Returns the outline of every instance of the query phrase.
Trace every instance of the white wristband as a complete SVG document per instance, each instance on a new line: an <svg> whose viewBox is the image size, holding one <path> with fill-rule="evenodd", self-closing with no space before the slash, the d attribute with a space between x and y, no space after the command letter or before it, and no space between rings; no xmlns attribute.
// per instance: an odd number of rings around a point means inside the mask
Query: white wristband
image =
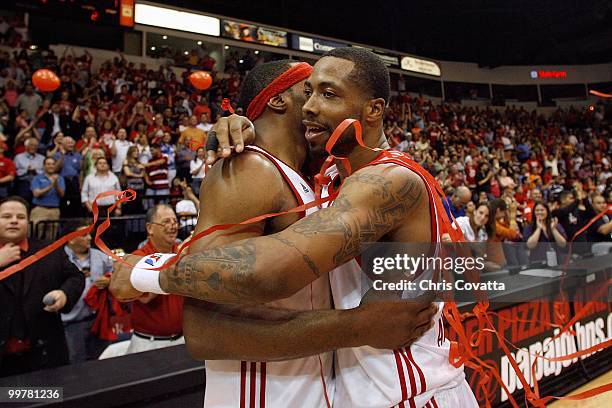
<svg viewBox="0 0 612 408"><path fill-rule="evenodd" d="M165 264L170 259L176 256L176 254L171 254L155 253L146 256L137 263L133 269L130 277L130 281L133 287L137 290L144 293L169 294L162 290L159 281L160 271L151 269L157 268Z"/></svg>

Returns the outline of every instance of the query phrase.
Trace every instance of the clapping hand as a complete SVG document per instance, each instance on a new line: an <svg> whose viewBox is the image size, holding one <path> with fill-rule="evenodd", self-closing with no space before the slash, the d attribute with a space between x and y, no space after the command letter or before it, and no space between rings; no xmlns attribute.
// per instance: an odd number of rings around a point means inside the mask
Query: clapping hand
<svg viewBox="0 0 612 408"><path fill-rule="evenodd" d="M558 219L557 217L553 217L550 223L550 229L554 231L557 227L558 223Z"/></svg>
<svg viewBox="0 0 612 408"><path fill-rule="evenodd" d="M539 229L543 231L547 230L545 225L544 220L538 218L536 221L536 224Z"/></svg>

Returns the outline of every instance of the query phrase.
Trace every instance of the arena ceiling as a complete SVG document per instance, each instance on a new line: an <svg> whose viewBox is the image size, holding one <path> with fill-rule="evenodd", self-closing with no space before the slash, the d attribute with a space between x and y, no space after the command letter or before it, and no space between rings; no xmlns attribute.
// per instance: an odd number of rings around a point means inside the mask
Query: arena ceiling
<svg viewBox="0 0 612 408"><path fill-rule="evenodd" d="M329 0L279 0L187 0L179 1L161 0L165 3L233 17L390 49L443 60L476 62L483 66L553 64L578 64L612 62L612 0L488 0L421 1L399 0L371 0L367 1Z"/></svg>

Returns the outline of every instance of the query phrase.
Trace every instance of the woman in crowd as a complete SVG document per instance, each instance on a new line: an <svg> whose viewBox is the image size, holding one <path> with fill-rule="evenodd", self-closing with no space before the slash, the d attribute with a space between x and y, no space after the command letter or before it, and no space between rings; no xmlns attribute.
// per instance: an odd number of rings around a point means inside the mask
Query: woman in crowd
<svg viewBox="0 0 612 408"><path fill-rule="evenodd" d="M500 172L499 181L500 186L502 190L502 191L508 187L512 189L516 188L516 184L513 178L508 175L508 172L506 168L501 168Z"/></svg>
<svg viewBox="0 0 612 408"><path fill-rule="evenodd" d="M547 261L547 254L551 249L555 251L558 260L560 257L560 249L565 248L567 244L566 234L563 228L556 218L551 217L551 212L545 203L540 201L535 204L534 209L534 216L530 225L525 228L524 235L527 239L527 247L529 250L529 262Z"/></svg>
<svg viewBox="0 0 612 408"><path fill-rule="evenodd" d="M172 135L167 131L163 133L162 142L160 147L163 155L168 158L168 179L170 184L174 180L177 174L176 163L176 149L172 142Z"/></svg>
<svg viewBox="0 0 612 408"><path fill-rule="evenodd" d="M84 178L91 174L96 174L96 163L98 159L102 157L105 158L107 153L103 150L97 142L88 147L83 150L83 169L82 174Z"/></svg>
<svg viewBox="0 0 612 408"><path fill-rule="evenodd" d="M494 176L494 172L490 169L489 162L484 161L479 164L479 170L476 176L476 192L480 194L485 192L488 197L491 193L491 181Z"/></svg>
<svg viewBox="0 0 612 408"><path fill-rule="evenodd" d="M516 208L512 211L508 211L508 207L506 203L503 199L496 199L489 202L489 211L487 249L488 259L492 264L502 267L506 265L506 257L502 246L502 242L512 242L518 240L521 236L516 217Z"/></svg>
<svg viewBox="0 0 612 408"><path fill-rule="evenodd" d="M192 188L197 197L199 196L200 188L202 181L205 176L206 170L206 153L205 148L201 147L196 150L196 156L190 163L190 171L192 178Z"/></svg>
<svg viewBox="0 0 612 408"><path fill-rule="evenodd" d="M489 209L487 204L481 204L469 215L456 218L457 223L461 229L465 238L469 242L486 242L488 237L487 229L489 226Z"/></svg>
<svg viewBox="0 0 612 408"><path fill-rule="evenodd" d="M144 165L140 163L138 159L139 155L139 150L137 146L130 146L127 153L127 157L123 165L123 172L126 178L126 187L133 190L137 193L137 197L142 197L144 194L145 185L144 181L145 169ZM137 199L129 203L126 207L127 212L134 214L142 213L141 199Z"/></svg>
<svg viewBox="0 0 612 408"><path fill-rule="evenodd" d="M152 158L152 156L149 145L146 135L141 135L143 136L138 136L135 140L136 145L138 153L138 161L142 164L147 164Z"/></svg>
<svg viewBox="0 0 612 408"><path fill-rule="evenodd" d="M47 149L46 153L46 157L52 157L59 151L63 141L64 136L63 132L59 131L53 138L53 145L48 148Z"/></svg>

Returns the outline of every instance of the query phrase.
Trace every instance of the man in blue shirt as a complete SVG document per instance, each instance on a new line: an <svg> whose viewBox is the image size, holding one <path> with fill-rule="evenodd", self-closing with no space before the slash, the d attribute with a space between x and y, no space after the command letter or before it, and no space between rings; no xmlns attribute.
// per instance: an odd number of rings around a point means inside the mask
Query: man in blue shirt
<svg viewBox="0 0 612 408"><path fill-rule="evenodd" d="M518 159L522 162L524 162L528 160L531 154L529 145L528 145L526 141L523 140L518 144L516 149L518 153L517 154Z"/></svg>
<svg viewBox="0 0 612 408"><path fill-rule="evenodd" d="M82 158L81 154L75 151L75 142L73 138L69 136L64 136L58 150L53 157L56 161L56 170L64 179L66 185L65 198L62 202L61 211L64 216L75 217L82 214L82 210L80 198L80 185L79 180L81 172L82 162Z"/></svg>
<svg viewBox="0 0 612 408"><path fill-rule="evenodd" d="M448 196L442 201L448 216L452 219L451 214L455 218L467 215L466 214L465 206L471 201L472 194L469 188L465 186L459 186L452 194L450 198Z"/></svg>
<svg viewBox="0 0 612 408"><path fill-rule="evenodd" d="M55 233L58 226L54 223L46 223L38 225L40 221L57 221L60 217L60 203L65 191L65 184L64 179L60 175L56 174L56 160L50 157L44 160L43 174L36 175L31 182L31 190L34 197L32 201L34 207L31 211L30 216L33 226L35 236L40 239L56 239Z"/></svg>
<svg viewBox="0 0 612 408"><path fill-rule="evenodd" d="M84 299L92 286L102 289L108 286L109 279L104 275L113 271L113 265L111 259L101 251L91 248L91 234L71 239L64 248L69 260L85 275L85 287L79 299L71 311L61 316L64 325L71 363L76 363L98 358L102 351L108 346L109 342L98 338L91 330L96 315L92 309L85 303ZM71 232L88 227L84 221L71 226L67 231Z"/></svg>

